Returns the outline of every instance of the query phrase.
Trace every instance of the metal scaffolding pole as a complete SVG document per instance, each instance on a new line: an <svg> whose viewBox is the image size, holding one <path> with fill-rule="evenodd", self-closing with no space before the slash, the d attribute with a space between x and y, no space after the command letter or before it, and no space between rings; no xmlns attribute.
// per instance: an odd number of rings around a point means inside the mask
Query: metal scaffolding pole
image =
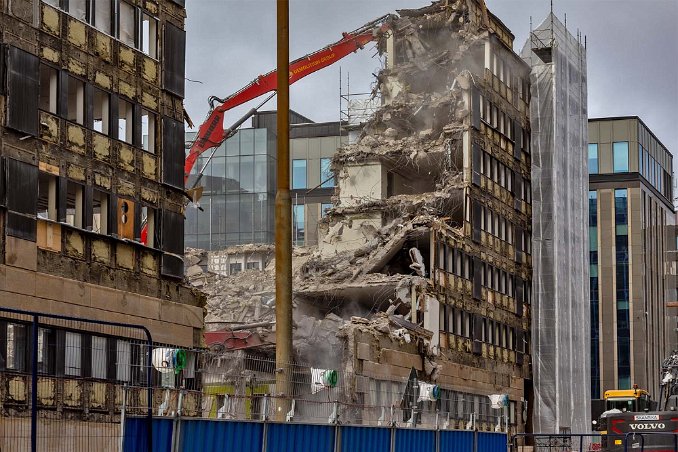
<svg viewBox="0 0 678 452"><path fill-rule="evenodd" d="M275 202L275 239L276 315L276 391L279 397L276 410L276 419L283 422L291 406L292 390L292 245L289 145L289 0L277 0L277 95L278 99L277 118L277 190Z"/></svg>

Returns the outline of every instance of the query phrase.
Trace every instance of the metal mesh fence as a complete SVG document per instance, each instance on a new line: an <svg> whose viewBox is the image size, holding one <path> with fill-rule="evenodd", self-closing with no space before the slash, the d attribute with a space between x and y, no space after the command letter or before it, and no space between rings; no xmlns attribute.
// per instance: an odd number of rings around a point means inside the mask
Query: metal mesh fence
<svg viewBox="0 0 678 452"><path fill-rule="evenodd" d="M277 365L273 356L242 351L232 352L181 348L170 345L153 343L145 330L136 326L13 311L0 308L0 450L45 450L118 450L123 441L125 416L148 417L152 416L244 420L278 420L297 423L328 423L511 432L516 416L516 403L494 410L486 396L442 389L422 381L394 378L379 380L340 369L325 369L298 363L290 364L286 386L291 390L282 396L276 386Z"/></svg>
<svg viewBox="0 0 678 452"><path fill-rule="evenodd" d="M0 415L0 450L75 450L118 450L121 439L121 424L126 388L135 388L137 414L149 415L148 399L152 381L148 372L150 364L148 351L150 337L144 329L136 326L24 312L0 308L0 401L2 408Z"/></svg>

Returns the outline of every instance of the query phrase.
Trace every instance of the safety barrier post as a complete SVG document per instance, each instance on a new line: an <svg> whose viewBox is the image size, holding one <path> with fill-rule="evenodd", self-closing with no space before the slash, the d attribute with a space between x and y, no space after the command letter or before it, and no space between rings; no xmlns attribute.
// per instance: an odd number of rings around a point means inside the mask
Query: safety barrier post
<svg viewBox="0 0 678 452"><path fill-rule="evenodd" d="M31 448L32 452L37 452L37 424L38 420L37 415L37 395L38 381L37 377L38 367L38 316L34 314L32 325L32 342L31 365Z"/></svg>

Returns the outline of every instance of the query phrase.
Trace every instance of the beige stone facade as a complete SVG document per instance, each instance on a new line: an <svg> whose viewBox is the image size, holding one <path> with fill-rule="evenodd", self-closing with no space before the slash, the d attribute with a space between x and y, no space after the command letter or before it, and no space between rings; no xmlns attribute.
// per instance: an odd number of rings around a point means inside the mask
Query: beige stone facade
<svg viewBox="0 0 678 452"><path fill-rule="evenodd" d="M670 273L670 262L675 251L675 217L672 194L672 155L638 117L589 119L589 212L591 264L592 342L592 399L601 398L605 390L630 388L634 383L649 390L653 396L658 397L661 362L667 357L674 336L669 321L667 303L675 292L675 282Z"/></svg>

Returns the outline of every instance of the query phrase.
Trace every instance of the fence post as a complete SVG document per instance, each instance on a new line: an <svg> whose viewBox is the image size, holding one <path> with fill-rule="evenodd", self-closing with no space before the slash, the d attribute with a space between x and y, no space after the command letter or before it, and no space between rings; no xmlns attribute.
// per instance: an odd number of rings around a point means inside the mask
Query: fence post
<svg viewBox="0 0 678 452"><path fill-rule="evenodd" d="M120 452L124 452L125 436L126 409L128 390L128 386L125 384L123 387L123 398L121 410L120 429L120 449L119 447Z"/></svg>
<svg viewBox="0 0 678 452"><path fill-rule="evenodd" d="M390 452L395 452L396 431L396 423L392 421L391 428L391 435L390 448Z"/></svg>
<svg viewBox="0 0 678 452"><path fill-rule="evenodd" d="M143 329L146 335L147 339L146 368L147 399L147 446L149 451L153 451L153 398L152 375L152 353L153 351L152 338L149 330L144 327Z"/></svg>
<svg viewBox="0 0 678 452"><path fill-rule="evenodd" d="M439 413L437 410L435 420L435 452L440 452L440 436L439 417Z"/></svg>
<svg viewBox="0 0 678 452"><path fill-rule="evenodd" d="M267 448L267 440L268 422L268 418L269 398L267 393L263 399L263 403L261 419L263 422L262 436L263 434L262 443L262 452L266 452Z"/></svg>
<svg viewBox="0 0 678 452"><path fill-rule="evenodd" d="M34 314L32 325L32 342L31 365L31 448L32 452L37 452L37 427L38 429L37 402L38 399L37 394L38 380L37 376L38 368L38 316Z"/></svg>
<svg viewBox="0 0 678 452"><path fill-rule="evenodd" d="M184 394L184 390L180 390L178 399L177 408L173 422L172 436L171 443L171 451L176 452L180 451L181 433L181 423L183 399Z"/></svg>

